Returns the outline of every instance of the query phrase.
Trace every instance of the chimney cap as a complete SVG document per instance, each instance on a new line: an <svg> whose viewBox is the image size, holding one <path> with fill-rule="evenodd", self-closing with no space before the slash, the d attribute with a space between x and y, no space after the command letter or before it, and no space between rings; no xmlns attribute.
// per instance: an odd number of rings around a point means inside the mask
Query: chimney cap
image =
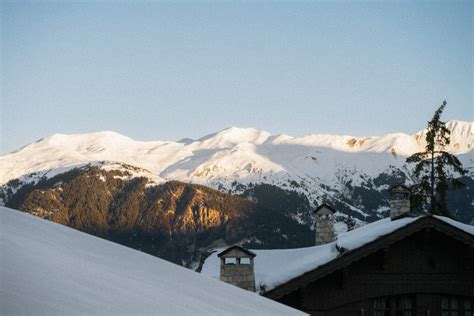
<svg viewBox="0 0 474 316"><path fill-rule="evenodd" d="M218 254L218 258L219 257L225 256L229 252L235 249L247 255L248 257L253 258L257 255L256 254L240 246L236 245L235 245L226 249Z"/></svg>
<svg viewBox="0 0 474 316"><path fill-rule="evenodd" d="M410 189L406 186L403 184L397 184L395 185L388 189L388 190L390 193L394 191L395 191L402 192L400 191L410 192Z"/></svg>
<svg viewBox="0 0 474 316"><path fill-rule="evenodd" d="M319 205L313 212L314 213L318 213L322 208L326 208L330 210L333 214L336 213L336 210L332 207L325 203L323 203Z"/></svg>

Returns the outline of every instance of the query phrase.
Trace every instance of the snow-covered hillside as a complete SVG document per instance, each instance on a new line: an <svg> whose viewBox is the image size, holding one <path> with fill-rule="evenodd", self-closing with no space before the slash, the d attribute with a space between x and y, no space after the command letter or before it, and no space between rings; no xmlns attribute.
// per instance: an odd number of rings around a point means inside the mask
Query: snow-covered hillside
<svg viewBox="0 0 474 316"><path fill-rule="evenodd" d="M230 128L195 140L184 140L180 142L164 141L143 142L134 140L114 132L105 132L71 135L56 134L26 146L19 150L0 157L0 184L29 173L37 172L42 174L54 169L74 166L97 161L120 162L146 169L157 181L171 179L209 184L222 180L228 181L233 179L246 181L265 180L265 177L288 177L297 180L307 178L316 178L327 180L334 177L334 171L341 168L361 170L365 173L375 174L389 165L402 166L405 157L424 148L424 130L412 135L399 133L382 136L361 137L313 134L301 137L292 137L284 134L273 136L266 132L253 129ZM474 122L450 121L446 125L451 131L451 143L448 151L461 156L465 162L473 159L470 153L474 145Z"/></svg>
<svg viewBox="0 0 474 316"><path fill-rule="evenodd" d="M27 314L36 315L65 315L88 314L111 315L298 315L304 314L258 295L240 289L148 255L15 210L0 207L0 249L1 253L0 288L0 314L5 315Z"/></svg>
<svg viewBox="0 0 474 316"><path fill-rule="evenodd" d="M0 156L0 186L12 179L21 178L22 183L31 182L43 176L51 176L71 168L89 163L94 163L108 169L119 169L124 167L121 163L139 167L132 170L133 175L146 176L156 183L172 180L202 184L225 191L237 193L251 183L266 183L302 193L310 199L311 203L316 204L329 199L345 200L344 207L366 217L362 201L358 204L359 197L354 195L353 187L361 187L365 190L385 190L389 184L384 179L402 173L405 180L410 181L405 162L406 157L425 148L425 129L412 135L399 133L382 136L362 137L313 134L301 137L293 137L286 135L275 135L254 129L229 128L196 140L140 142L113 132L101 132L88 134L70 135L57 134L40 140L12 153ZM458 121L448 121L447 126L451 132L451 143L448 150L457 155L469 172L471 178L474 174L474 122ZM387 212L382 202L370 206L374 212Z"/></svg>

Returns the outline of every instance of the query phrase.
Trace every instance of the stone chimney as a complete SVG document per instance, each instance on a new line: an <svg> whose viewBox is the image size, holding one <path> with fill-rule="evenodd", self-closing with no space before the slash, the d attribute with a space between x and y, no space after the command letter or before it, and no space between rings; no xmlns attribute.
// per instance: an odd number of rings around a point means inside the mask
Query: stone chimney
<svg viewBox="0 0 474 316"><path fill-rule="evenodd" d="M318 207L315 211L315 244L320 245L328 243L334 241L336 236L334 228L334 215L336 211L331 207L324 203Z"/></svg>
<svg viewBox="0 0 474 316"><path fill-rule="evenodd" d="M388 190L390 195L389 199L390 209L390 217L393 221L410 213L410 190L406 186L402 185L396 185Z"/></svg>
<svg viewBox="0 0 474 316"><path fill-rule="evenodd" d="M239 246L233 246L217 254L221 261L220 268L220 280L250 291L255 291L255 284L254 263L253 259L255 258L256 254Z"/></svg>

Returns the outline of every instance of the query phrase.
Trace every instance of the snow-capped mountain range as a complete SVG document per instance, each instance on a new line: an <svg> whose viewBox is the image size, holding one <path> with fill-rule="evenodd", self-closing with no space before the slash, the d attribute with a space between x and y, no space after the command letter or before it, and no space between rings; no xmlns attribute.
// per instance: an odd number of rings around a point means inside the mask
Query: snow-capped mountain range
<svg viewBox="0 0 474 316"><path fill-rule="evenodd" d="M264 183L303 193L314 204L346 194L355 187L373 186L378 191L387 189L388 183L374 181L382 175L405 174L404 180L410 182L409 174L405 160L408 155L424 150L426 129L412 135L397 133L380 136L363 137L317 134L295 137L283 134L275 135L252 128L238 128L232 127L196 140L186 139L179 141L137 141L114 132L102 132L72 135L56 134L30 144L18 150L0 157L0 185L4 185L10 180L19 178L23 183L30 182L45 176L49 177L78 166L93 163L107 169L122 169L122 163L137 167L133 172L133 176L146 176L156 183L172 180L201 184L224 191L237 193L250 184ZM451 142L447 150L457 156L468 170L468 176L472 178L474 174L474 122L452 120L445 124L451 132ZM346 203L353 212L366 213L357 202ZM379 212L386 211L386 206L379 205Z"/></svg>

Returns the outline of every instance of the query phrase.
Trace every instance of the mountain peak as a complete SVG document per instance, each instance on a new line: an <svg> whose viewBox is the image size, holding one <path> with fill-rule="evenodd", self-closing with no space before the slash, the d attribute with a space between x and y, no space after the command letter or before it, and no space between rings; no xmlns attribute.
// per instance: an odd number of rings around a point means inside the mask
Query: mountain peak
<svg viewBox="0 0 474 316"><path fill-rule="evenodd" d="M246 128L230 127L220 131L216 133L210 134L203 137L197 140L208 145L212 146L225 147L236 144L240 143L251 142L256 144L260 144L266 141L271 135L268 131L261 131L254 128Z"/></svg>
<svg viewBox="0 0 474 316"><path fill-rule="evenodd" d="M473 135L474 131L474 121L469 122L469 121L454 120L450 120L446 122L446 127L451 130L457 130L464 133Z"/></svg>
<svg viewBox="0 0 474 316"><path fill-rule="evenodd" d="M196 140L184 139L179 142L167 141L137 141L113 131L105 131L86 134L55 134L26 146L19 150L0 157L0 184L29 173L38 172L46 172L50 169L81 165L93 162L104 161L118 162L143 168L166 180L199 181L204 184L208 179L231 178L242 178L258 174L263 178L265 173L299 174L294 177L318 176L314 161L318 160L320 171L329 176L334 173L334 163L346 159L352 164L360 164L364 169L368 163L363 159L355 163L354 155L346 157L346 153L363 153L373 155L379 153L390 153L389 157L382 155L378 159L380 165L391 164L401 165L405 160L399 157L406 157L425 148L424 130L412 135L397 133L381 136L361 137L317 134L295 137L283 134L272 136L269 132L251 128L230 127ZM456 154L463 154L471 152L474 145L473 122L457 121L447 121L447 126L451 131L451 143L446 150ZM330 153L326 156L317 157L321 152ZM371 168L376 163L371 162ZM328 160L323 163L323 158Z"/></svg>
<svg viewBox="0 0 474 316"><path fill-rule="evenodd" d="M36 143L47 143L51 145L68 145L84 143L97 143L110 144L118 142L134 142L134 140L128 137L113 131L101 131L97 132L76 134L62 134L58 133L42 139Z"/></svg>

